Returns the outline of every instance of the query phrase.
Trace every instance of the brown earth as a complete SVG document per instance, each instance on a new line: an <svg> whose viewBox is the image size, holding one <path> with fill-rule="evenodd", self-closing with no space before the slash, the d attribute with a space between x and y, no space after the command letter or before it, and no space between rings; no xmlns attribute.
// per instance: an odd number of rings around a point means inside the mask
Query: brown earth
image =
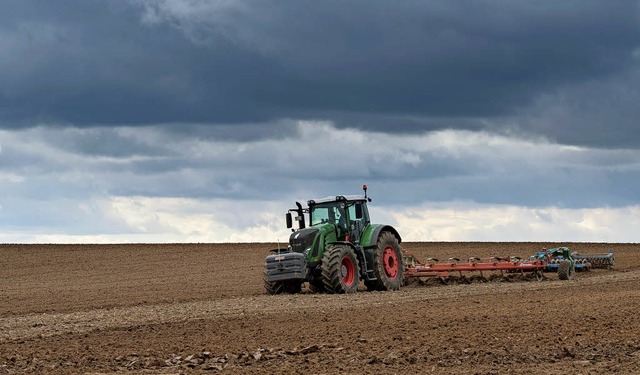
<svg viewBox="0 0 640 375"><path fill-rule="evenodd" d="M261 281L264 258L273 244L69 245L0 245L0 373L134 373L157 374L196 373L430 373L481 374L530 373L563 374L640 373L640 244L562 244L582 253L602 253L612 248L616 255L616 268L576 274L572 281L559 281L553 274L545 281L476 283L468 285L410 285L397 292L360 292L354 295L309 294L270 296L264 294ZM529 256L542 247L561 245L548 243L407 243L402 246L420 257Z"/></svg>

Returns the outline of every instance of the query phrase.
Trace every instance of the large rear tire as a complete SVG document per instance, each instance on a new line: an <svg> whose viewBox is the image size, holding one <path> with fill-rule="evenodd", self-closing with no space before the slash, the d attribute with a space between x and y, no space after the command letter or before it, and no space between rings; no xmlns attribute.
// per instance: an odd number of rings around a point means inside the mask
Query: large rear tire
<svg viewBox="0 0 640 375"><path fill-rule="evenodd" d="M322 261L321 273L324 286L324 290L328 293L353 293L357 291L358 286L360 279L358 262L355 254L352 248L346 245L335 245L330 248L325 250Z"/></svg>
<svg viewBox="0 0 640 375"><path fill-rule="evenodd" d="M566 259L564 259L558 263L558 269L557 273L560 280L569 280L573 277L574 268L570 260Z"/></svg>
<svg viewBox="0 0 640 375"><path fill-rule="evenodd" d="M378 239L377 246L374 252L374 275L377 280L367 282L366 285L369 290L378 290L383 291L400 289L403 283L404 267L402 253L397 239L391 232L382 232Z"/></svg>

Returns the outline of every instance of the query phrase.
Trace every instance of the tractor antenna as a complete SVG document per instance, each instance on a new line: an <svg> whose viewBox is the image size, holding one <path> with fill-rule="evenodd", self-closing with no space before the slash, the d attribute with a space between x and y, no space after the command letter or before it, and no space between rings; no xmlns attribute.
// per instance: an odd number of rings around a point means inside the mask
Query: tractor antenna
<svg viewBox="0 0 640 375"><path fill-rule="evenodd" d="M367 195L367 188L368 190L366 183L362 188L364 192L364 196L367 201L370 202L371 202L371 198L368 198Z"/></svg>

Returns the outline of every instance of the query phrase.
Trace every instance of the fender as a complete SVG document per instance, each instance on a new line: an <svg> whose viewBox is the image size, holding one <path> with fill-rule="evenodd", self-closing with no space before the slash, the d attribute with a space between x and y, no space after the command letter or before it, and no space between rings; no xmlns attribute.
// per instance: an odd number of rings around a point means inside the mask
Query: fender
<svg viewBox="0 0 640 375"><path fill-rule="evenodd" d="M401 244L401 237L395 228L389 225L373 224L369 224L365 229L361 237L360 244L365 248L371 248L376 246L380 233L384 231L387 231L391 233L398 239L398 243Z"/></svg>

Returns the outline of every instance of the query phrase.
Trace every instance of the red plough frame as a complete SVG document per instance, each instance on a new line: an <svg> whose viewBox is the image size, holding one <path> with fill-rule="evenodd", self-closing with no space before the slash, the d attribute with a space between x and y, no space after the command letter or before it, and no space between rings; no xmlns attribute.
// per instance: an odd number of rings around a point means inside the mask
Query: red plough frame
<svg viewBox="0 0 640 375"><path fill-rule="evenodd" d="M405 278L446 278L452 276L452 273L457 273L462 277L464 272L479 272L480 276L484 278L483 271L499 271L503 276L505 271L508 273L522 273L529 272L542 277L542 272L546 266L546 261L542 260L523 260L517 257L503 258L496 257L488 258L469 258L468 262L462 262L456 258L451 258L445 262L439 263L437 259L429 258L427 262L423 263L416 259L412 254L405 252Z"/></svg>

